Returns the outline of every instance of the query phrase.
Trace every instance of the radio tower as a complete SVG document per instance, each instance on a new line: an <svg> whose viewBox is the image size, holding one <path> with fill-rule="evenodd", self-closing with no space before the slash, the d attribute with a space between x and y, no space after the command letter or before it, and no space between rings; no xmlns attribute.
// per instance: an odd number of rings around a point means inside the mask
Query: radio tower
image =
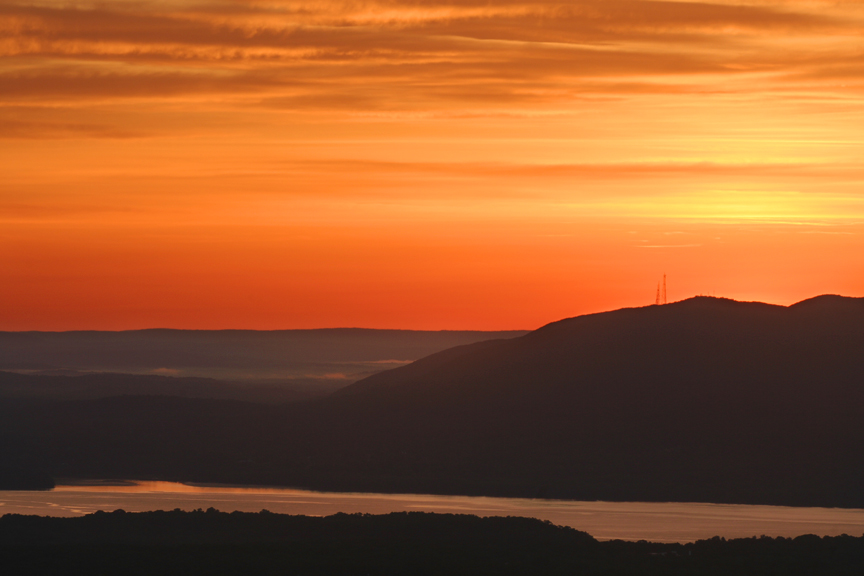
<svg viewBox="0 0 864 576"><path fill-rule="evenodd" d="M661 296L660 287L660 283L658 283L655 301L655 305L659 305L660 303Z"/></svg>
<svg viewBox="0 0 864 576"><path fill-rule="evenodd" d="M667 301L667 297L666 280L666 275L665 272L663 276L662 297L662 304L666 305Z"/></svg>

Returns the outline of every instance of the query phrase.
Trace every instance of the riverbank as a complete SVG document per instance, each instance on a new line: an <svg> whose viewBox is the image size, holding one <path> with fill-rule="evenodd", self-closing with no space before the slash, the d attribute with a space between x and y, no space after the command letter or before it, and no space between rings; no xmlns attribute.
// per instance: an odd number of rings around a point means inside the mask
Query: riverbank
<svg viewBox="0 0 864 576"><path fill-rule="evenodd" d="M641 540L684 543L719 536L729 539L766 535L776 537L794 537L804 534L830 536L864 534L864 509L813 508L693 503L614 502L429 495L323 492L273 487L206 486L150 481L120 480L62 480L54 490L46 492L0 492L0 512L49 516L78 516L99 511L122 509L131 512L180 509L187 511L212 508L229 511L256 512L265 509L278 513L326 516L342 513L382 514L415 511L471 514L484 517L501 516L529 517L588 532L599 540Z"/></svg>
<svg viewBox="0 0 864 576"><path fill-rule="evenodd" d="M22 575L51 573L196 575L249 574L359 574L466 575L491 574L660 576L767 574L831 576L864 572L864 536L726 539L716 538L685 544L616 541L600 542L587 533L537 520L514 517L483 518L463 514L395 513L384 515L340 514L324 517L294 516L271 513L227 513L211 510L132 513L120 511L69 518L6 515L0 518L0 556L8 573Z"/></svg>

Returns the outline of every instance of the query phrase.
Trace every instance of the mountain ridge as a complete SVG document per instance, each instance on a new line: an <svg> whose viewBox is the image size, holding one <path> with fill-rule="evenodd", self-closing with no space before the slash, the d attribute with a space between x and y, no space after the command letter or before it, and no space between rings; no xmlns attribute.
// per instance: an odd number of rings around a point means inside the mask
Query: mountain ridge
<svg viewBox="0 0 864 576"><path fill-rule="evenodd" d="M397 429L419 447L428 443L422 435L443 437L451 456L480 476L479 464L506 477L519 477L538 486L538 494L561 494L582 499L689 499L714 502L741 499L798 502L817 497L816 487L808 496L805 483L823 484L825 501L832 501L861 475L861 467L846 460L863 455L864 428L857 423L864 411L864 299L823 295L788 307L699 296L667 305L624 309L560 320L514 340L494 340L444 351L408 365L368 377L338 392L333 398L363 412L380 427ZM642 482L642 487L627 486L627 475Z"/></svg>
<svg viewBox="0 0 864 576"><path fill-rule="evenodd" d="M18 454L54 476L142 478L189 481L286 485L320 490L437 493L623 501L666 501L864 507L864 303L864 299L823 296L788 307L701 297L665 305L626 309L565 319L514 339L492 340L451 348L398 368L370 376L330 396L282 406L256 407L250 404L161 397L122 398L10 407L1 419L0 436Z"/></svg>

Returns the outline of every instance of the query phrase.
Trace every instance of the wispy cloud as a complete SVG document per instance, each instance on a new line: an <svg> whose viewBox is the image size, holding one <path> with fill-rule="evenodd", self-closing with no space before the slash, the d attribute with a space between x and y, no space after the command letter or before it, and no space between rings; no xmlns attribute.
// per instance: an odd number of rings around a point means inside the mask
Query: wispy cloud
<svg viewBox="0 0 864 576"><path fill-rule="evenodd" d="M0 328L140 327L150 325L282 327L340 325L443 328L532 326L563 316L643 302L660 270L691 278L697 292L721 273L751 298L753 277L777 300L798 301L817 291L860 286L864 172L860 159L864 113L864 2L827 0L539 0L5 0L0 5L0 245L4 274L0 287ZM814 288L813 278L832 279L842 283Z"/></svg>
<svg viewBox="0 0 864 576"><path fill-rule="evenodd" d="M269 105L303 107L313 100L320 107L345 108L344 86L358 88L357 108L399 108L398 102L410 101L413 108L433 108L453 101L492 106L505 99L512 106L548 105L550 101L565 102L579 92L627 94L694 92L708 89L699 76L751 77L745 89L752 90L754 74L770 74L757 80L767 88L782 83L811 83L824 78L860 77L860 50L855 40L863 22L856 4L844 4L827 13L806 2L771 3L669 2L634 0L592 0L579 2L450 2L214 2L209 3L153 2L102 4L6 4L0 8L0 54L6 61L0 68L0 92L7 98L86 98L164 96L192 93L259 93ZM725 90L743 90L745 85L730 84Z"/></svg>
<svg viewBox="0 0 864 576"><path fill-rule="evenodd" d="M636 245L637 248L690 248L701 247L703 244L679 244L675 245Z"/></svg>

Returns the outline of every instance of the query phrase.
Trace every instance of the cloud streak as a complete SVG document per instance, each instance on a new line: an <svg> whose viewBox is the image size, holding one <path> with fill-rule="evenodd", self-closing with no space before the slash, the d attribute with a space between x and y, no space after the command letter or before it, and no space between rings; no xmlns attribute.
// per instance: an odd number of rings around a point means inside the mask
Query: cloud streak
<svg viewBox="0 0 864 576"><path fill-rule="evenodd" d="M860 291L864 176L860 160L864 119L864 2L824 0L537 0L5 0L0 5L0 250L4 265L1 328L141 327L154 325L280 327L351 325L427 328L537 326L560 317L653 301L654 282L663 270L680 279L683 295L728 278L726 296L794 302L817 293ZM793 234L817 224L833 234Z"/></svg>
<svg viewBox="0 0 864 576"><path fill-rule="evenodd" d="M720 77L729 78L728 90L752 90L755 81L765 89L803 84L812 89L825 78L860 78L860 50L854 40L863 23L854 4L826 13L805 2L743 4L628 0L558 2L481 2L307 2L134 3L76 8L54 5L7 4L0 8L0 97L8 99L42 98L175 97L179 94L260 93L263 100L276 107L308 107L309 101L344 109L340 88L353 85L371 88L357 95L358 109L405 108L395 102L412 102L411 109L432 109L461 101L472 107L508 101L511 106L544 106L585 92L619 94L694 92L709 90L705 78L715 87ZM803 40L798 48L785 45L795 37Z"/></svg>

